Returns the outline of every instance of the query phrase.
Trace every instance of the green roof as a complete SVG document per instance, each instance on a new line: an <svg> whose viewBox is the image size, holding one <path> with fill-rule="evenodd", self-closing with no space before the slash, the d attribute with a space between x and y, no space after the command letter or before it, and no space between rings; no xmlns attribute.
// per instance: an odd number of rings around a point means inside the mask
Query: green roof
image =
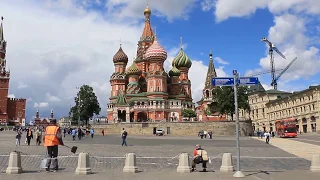
<svg viewBox="0 0 320 180"><path fill-rule="evenodd" d="M116 104L121 105L127 105L126 98L124 94L123 95L123 91L120 91L120 92L116 101Z"/></svg>
<svg viewBox="0 0 320 180"><path fill-rule="evenodd" d="M284 93L279 95L282 96L277 99L273 100L272 100L265 104L270 104L276 102L278 102L284 100L293 96L300 95L298 94L304 93L311 90L319 88L320 91L320 85L317 86L309 86L309 88L301 91L297 91L292 93L281 91L278 92L282 92ZM273 90L276 91L278 90Z"/></svg>

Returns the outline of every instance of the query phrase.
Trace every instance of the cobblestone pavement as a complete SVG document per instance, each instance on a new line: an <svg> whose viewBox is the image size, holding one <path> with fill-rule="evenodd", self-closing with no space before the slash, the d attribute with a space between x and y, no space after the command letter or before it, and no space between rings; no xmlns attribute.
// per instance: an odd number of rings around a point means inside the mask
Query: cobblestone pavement
<svg viewBox="0 0 320 180"><path fill-rule="evenodd" d="M270 141L270 145L277 147L285 151L294 155L305 159L310 160L312 159L312 155L315 154L320 153L320 146L308 143L297 141L291 138L290 139L282 138L272 138ZM258 139L261 141L265 141L265 139Z"/></svg>
<svg viewBox="0 0 320 180"><path fill-rule="evenodd" d="M134 151L137 155L137 163L140 170L144 172L169 171L175 171L178 164L178 157L180 153L185 152L192 154L195 144L200 144L208 151L209 155L212 159L212 164L207 165L209 170L218 170L221 165L221 157L222 153L229 152L235 155L235 140L231 137L216 137L212 140L206 139L179 139L171 137L154 137L151 139L150 137L140 138L136 136L128 138L129 147L123 147L119 145L121 141L120 137L112 135L106 136L97 136L93 138L85 138L80 141L72 141L71 137L67 136L64 140L66 144L70 146L74 145L78 147L78 152L88 152L90 155L90 161L91 167L94 172L107 172L112 170L116 172L121 172L124 164L124 154ZM295 170L308 170L310 166L310 161L297 157L273 146L268 145L255 139L245 138L241 138L241 166L244 171L272 171ZM40 162L46 152L44 146L28 146L24 145L16 147L15 145L14 132L0 132L0 171L4 171L7 166L9 153L15 150L21 152L22 156L22 166L25 171L32 172L36 172L40 171ZM77 155L73 155L67 147L59 147L59 162L60 172L73 173L77 165ZM35 140L32 140L32 144L35 144Z"/></svg>

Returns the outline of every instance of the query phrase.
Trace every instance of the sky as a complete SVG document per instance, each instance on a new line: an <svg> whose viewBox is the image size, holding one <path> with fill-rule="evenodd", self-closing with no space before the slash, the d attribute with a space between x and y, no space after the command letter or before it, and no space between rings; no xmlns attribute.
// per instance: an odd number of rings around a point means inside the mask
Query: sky
<svg viewBox="0 0 320 180"><path fill-rule="evenodd" d="M170 63L179 51L181 36L184 50L192 60L192 65L189 74L192 84L192 94L195 103L201 98L209 60L209 52L212 51L216 70L219 77L230 77L233 70L238 70L241 76L253 74L270 70L270 61L268 55L268 48L261 38L266 36L286 57L286 60L275 54L275 69L282 69L296 57L297 61L282 75L278 82L278 89L291 92L305 89L312 85L319 85L320 69L319 47L320 41L320 0L161 0L41 0L1 0L0 16L4 16L4 35L7 42L7 63L11 73L10 90L10 97L27 98L27 121L33 118L38 107L42 117L49 117L52 108L57 118L67 115L70 106L74 105L73 99L77 92L76 87L87 84L93 87L101 106L101 115L106 115L106 108L110 94L110 88L109 79L114 70L112 58L117 51L120 43L128 56L130 65L136 53L138 41L143 31L144 19L143 12L147 3L152 11L151 20L153 30L156 31L158 42L168 51L168 57L165 63L165 69L170 70ZM270 90L271 75L267 74L257 76L265 88Z"/></svg>

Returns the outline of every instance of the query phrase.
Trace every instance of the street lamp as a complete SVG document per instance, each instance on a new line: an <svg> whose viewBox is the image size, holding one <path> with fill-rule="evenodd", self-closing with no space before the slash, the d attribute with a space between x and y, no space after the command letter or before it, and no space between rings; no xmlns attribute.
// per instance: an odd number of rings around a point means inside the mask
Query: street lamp
<svg viewBox="0 0 320 180"><path fill-rule="evenodd" d="M81 111L80 112L81 104L80 106L81 101L80 97L81 99L80 94L80 87L77 87L75 88L79 90L78 97L78 127L80 127L80 113Z"/></svg>

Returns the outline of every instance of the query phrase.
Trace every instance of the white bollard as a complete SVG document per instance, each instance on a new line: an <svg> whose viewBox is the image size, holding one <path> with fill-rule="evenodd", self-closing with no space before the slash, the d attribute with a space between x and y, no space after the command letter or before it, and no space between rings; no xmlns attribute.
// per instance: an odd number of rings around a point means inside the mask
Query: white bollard
<svg viewBox="0 0 320 180"><path fill-rule="evenodd" d="M179 160L179 164L177 168L177 172L182 173L190 173L191 171L190 162L188 153L182 153L181 155L180 153Z"/></svg>
<svg viewBox="0 0 320 180"><path fill-rule="evenodd" d="M123 172L130 173L136 173L138 172L138 168L136 164L136 154L134 153L129 153L126 155L125 164L125 165L123 169Z"/></svg>
<svg viewBox="0 0 320 180"><path fill-rule="evenodd" d="M233 172L234 170L234 168L232 164L232 157L231 153L224 153L222 159L222 164L220 168L220 171L223 172Z"/></svg>
<svg viewBox="0 0 320 180"><path fill-rule="evenodd" d="M320 172L320 154L315 154L317 155L313 155L312 158L310 169L312 172Z"/></svg>
<svg viewBox="0 0 320 180"><path fill-rule="evenodd" d="M78 165L75 171L75 174L78 175L84 175L91 174L92 172L90 166L89 155L90 154L86 153L83 152L79 154L78 161Z"/></svg>
<svg viewBox="0 0 320 180"><path fill-rule="evenodd" d="M6 174L19 174L23 172L21 165L21 157L20 152L11 152L9 158L8 166L6 170Z"/></svg>

